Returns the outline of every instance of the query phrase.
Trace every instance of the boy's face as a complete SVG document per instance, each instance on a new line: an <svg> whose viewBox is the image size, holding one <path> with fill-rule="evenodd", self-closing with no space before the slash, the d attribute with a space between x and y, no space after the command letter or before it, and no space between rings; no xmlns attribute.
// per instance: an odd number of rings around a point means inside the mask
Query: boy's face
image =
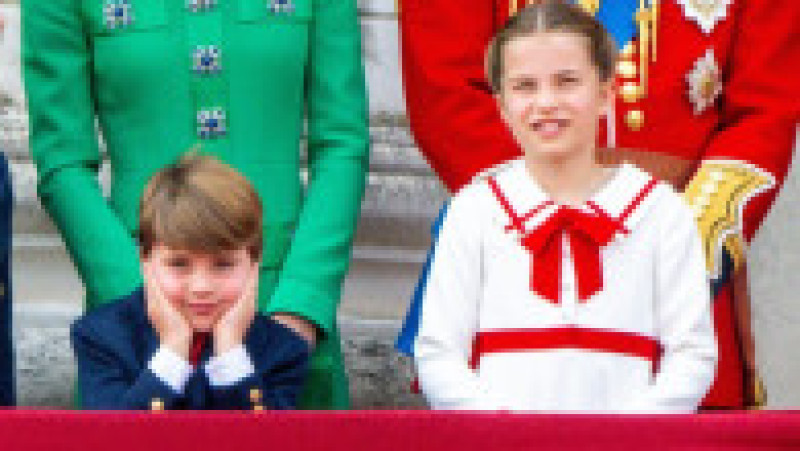
<svg viewBox="0 0 800 451"><path fill-rule="evenodd" d="M514 38L503 47L503 76L500 93L497 97L503 117L528 158L559 158L573 156L577 152L594 152L599 117L610 104L613 94L611 84L601 82L598 71L591 59L586 38L578 34L566 32L549 32Z"/></svg>
<svg viewBox="0 0 800 451"><path fill-rule="evenodd" d="M252 258L246 247L215 253L207 253L176 249L157 243L141 261L151 267L151 274L161 288L166 298L187 320L192 328L197 331L210 331L224 313L233 306L241 296L246 285L248 275L257 269L258 262Z"/></svg>

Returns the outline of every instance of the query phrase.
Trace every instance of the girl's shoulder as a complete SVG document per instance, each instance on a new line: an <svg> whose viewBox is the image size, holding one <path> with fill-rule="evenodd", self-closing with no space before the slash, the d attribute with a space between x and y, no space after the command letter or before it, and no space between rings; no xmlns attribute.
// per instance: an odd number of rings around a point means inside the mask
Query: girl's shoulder
<svg viewBox="0 0 800 451"><path fill-rule="evenodd" d="M673 212L676 210L683 210L689 208L682 195L673 185L666 181L652 175L635 165L629 164L628 166L648 179L652 180L653 186L651 196L651 200L658 212L665 208L665 212Z"/></svg>
<svg viewBox="0 0 800 451"><path fill-rule="evenodd" d="M488 226L498 222L501 218L503 211L497 198L496 191L491 188L493 184L508 185L505 180L508 164L501 164L488 169L473 177L470 182L464 185L449 198L441 217L442 224L445 229L450 229L454 228L464 233L481 235L486 232Z"/></svg>
<svg viewBox="0 0 800 451"><path fill-rule="evenodd" d="M498 179L503 179L513 166L514 161L512 160L488 168L477 174L466 184L453 194L450 200L451 207L458 205L468 206L473 209L487 208L496 198L491 186L498 183Z"/></svg>
<svg viewBox="0 0 800 451"><path fill-rule="evenodd" d="M644 186L637 210L633 215L638 215L640 221L663 226L677 222L694 222L694 213L678 190L669 183L653 176L637 166L630 163L625 163L625 169L628 173L626 178L633 187ZM637 201L634 195L633 201Z"/></svg>

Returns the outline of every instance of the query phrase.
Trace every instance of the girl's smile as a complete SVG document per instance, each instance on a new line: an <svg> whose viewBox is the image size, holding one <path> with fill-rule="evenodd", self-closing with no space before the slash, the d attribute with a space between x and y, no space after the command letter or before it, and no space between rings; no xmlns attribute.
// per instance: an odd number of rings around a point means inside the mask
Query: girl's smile
<svg viewBox="0 0 800 451"><path fill-rule="evenodd" d="M541 120L536 120L531 124L531 128L538 133L542 140L546 141L555 139L562 135L564 131L569 125L569 121L565 119L539 119Z"/></svg>
<svg viewBox="0 0 800 451"><path fill-rule="evenodd" d="M573 157L580 155L594 155L598 124L598 119L613 100L613 91L611 83L602 81L598 70L591 60L588 42L585 37L571 32L543 32L514 38L508 41L503 50L503 73L501 87L497 97L503 117L520 144L528 160Z"/></svg>

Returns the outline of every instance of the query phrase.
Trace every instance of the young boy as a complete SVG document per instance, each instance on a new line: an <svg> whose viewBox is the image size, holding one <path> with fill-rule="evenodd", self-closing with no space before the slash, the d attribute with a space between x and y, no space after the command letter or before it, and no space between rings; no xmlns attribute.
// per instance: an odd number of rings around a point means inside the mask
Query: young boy
<svg viewBox="0 0 800 451"><path fill-rule="evenodd" d="M144 287L117 301L97 308L77 320L72 326L72 342L77 359L79 386L85 408L92 409L294 409L306 372L309 350L305 340L286 327L256 312L257 275L262 248L262 210L259 198L251 184L239 173L210 156L188 154L175 164L162 169L151 178L141 198L139 224L140 255Z"/></svg>
<svg viewBox="0 0 800 451"><path fill-rule="evenodd" d="M457 192L444 219L422 305L421 322L414 353L422 389L434 408L454 409L608 411L694 411L711 384L715 369L716 347L700 240L692 213L675 191L632 165L605 167L598 162L595 145L599 119L613 101L614 45L599 23L580 9L563 1L545 0L527 7L508 22L489 47L487 73L502 115L525 155Z"/></svg>

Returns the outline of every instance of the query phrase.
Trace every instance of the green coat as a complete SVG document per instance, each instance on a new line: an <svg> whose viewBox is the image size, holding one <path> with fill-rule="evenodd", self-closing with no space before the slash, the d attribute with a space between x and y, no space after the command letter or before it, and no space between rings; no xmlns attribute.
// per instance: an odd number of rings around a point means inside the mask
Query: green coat
<svg viewBox="0 0 800 451"><path fill-rule="evenodd" d="M301 404L310 408L346 408L348 400L336 326L336 312L347 268L368 166L367 111L356 0L292 0L293 9L274 10L269 7L287 0L217 0L215 7L193 11L186 4L192 0L23 0L23 58L31 125L31 150L38 169L40 199L58 227L86 288L88 307L129 294L141 281L135 241L139 196L150 174L197 144L242 171L254 184L264 204L265 235L259 301L262 311L293 313L311 320L325 333L314 354L310 379ZM96 178L101 161L94 117L106 143L112 179L109 199L105 198ZM307 116L308 155L308 189L303 189L300 166L300 139ZM194 55L199 46L211 45L219 51L215 64L196 67ZM209 122L203 135L199 122L201 110L222 110L224 129ZM112 4L118 3L122 16L114 18Z"/></svg>

